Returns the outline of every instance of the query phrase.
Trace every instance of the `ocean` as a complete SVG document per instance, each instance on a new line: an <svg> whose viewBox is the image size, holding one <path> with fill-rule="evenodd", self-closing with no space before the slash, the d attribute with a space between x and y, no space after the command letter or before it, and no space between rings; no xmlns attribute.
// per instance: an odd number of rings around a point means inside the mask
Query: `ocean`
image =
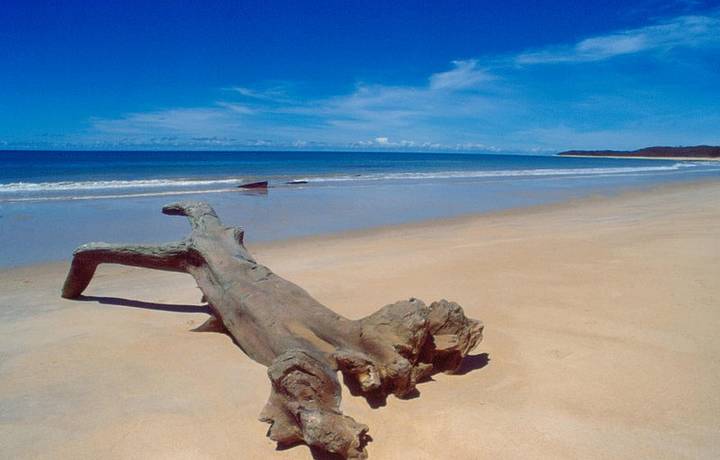
<svg viewBox="0 0 720 460"><path fill-rule="evenodd" d="M164 242L182 238L189 231L185 220L160 214L161 205L178 200L209 200L225 223L245 227L248 243L284 239L471 214L556 202L592 195L601 195L672 182L720 177L720 162L556 157L540 155L482 154L444 154L383 152L140 152L0 151L0 268L68 259L76 246L87 241L126 242ZM261 180L270 182L267 192L240 190L237 185Z"/></svg>

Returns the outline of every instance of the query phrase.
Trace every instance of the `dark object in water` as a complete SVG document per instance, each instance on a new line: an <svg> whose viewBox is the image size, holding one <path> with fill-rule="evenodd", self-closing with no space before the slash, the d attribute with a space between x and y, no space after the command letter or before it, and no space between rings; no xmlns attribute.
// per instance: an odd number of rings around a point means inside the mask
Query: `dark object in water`
<svg viewBox="0 0 720 460"><path fill-rule="evenodd" d="M309 182L306 180L292 180L285 183L291 185L302 184L306 184Z"/></svg>
<svg viewBox="0 0 720 460"><path fill-rule="evenodd" d="M267 189L268 185L268 181L259 181L261 182L257 182L239 185L238 188L249 189Z"/></svg>

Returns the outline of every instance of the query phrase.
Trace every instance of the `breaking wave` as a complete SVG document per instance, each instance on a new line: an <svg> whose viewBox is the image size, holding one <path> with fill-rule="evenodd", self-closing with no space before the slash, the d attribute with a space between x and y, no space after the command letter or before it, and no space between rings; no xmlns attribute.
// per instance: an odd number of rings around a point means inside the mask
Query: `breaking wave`
<svg viewBox="0 0 720 460"><path fill-rule="evenodd" d="M168 179L69 181L47 182L16 182L0 184L0 202L17 202L114 199L161 196L238 192L238 188L234 187L249 179L240 177L226 178L213 179L192 179L188 178ZM330 185L346 183L391 180L431 180L454 179L541 177L625 176L669 172L676 171L703 165L702 163L676 162L678 163L650 166L579 168L546 168L524 169L477 170L454 170L427 172L395 172L330 175L302 177L298 176L282 176L263 178L270 181L273 186L284 187L306 184ZM253 180L262 180L258 176Z"/></svg>
<svg viewBox="0 0 720 460"><path fill-rule="evenodd" d="M518 177L585 175L603 175L671 171L696 166L690 163L676 163L672 165L659 166L621 167L587 168L554 168L536 169L502 170L449 171L427 172L380 173L363 175L349 175L306 178L307 182L335 182L381 180L394 180L472 178Z"/></svg>
<svg viewBox="0 0 720 460"><path fill-rule="evenodd" d="M71 181L51 182L16 182L4 184L0 184L0 193L35 192L56 192L90 190L101 190L147 188L180 187L209 186L227 184L235 184L241 182L242 178L207 180L197 180L181 178L182 179L158 179L136 180L115 180L93 181L81 181L75 182Z"/></svg>
<svg viewBox="0 0 720 460"><path fill-rule="evenodd" d="M236 188L224 189L194 190L181 190L158 192L139 193L117 194L93 195L66 196L68 195L37 197L23 197L0 199L0 202L6 202L10 203L17 202L58 201L98 200L101 199L117 199L128 198L151 197L186 195L216 193L224 193L233 192L238 193L243 192Z"/></svg>

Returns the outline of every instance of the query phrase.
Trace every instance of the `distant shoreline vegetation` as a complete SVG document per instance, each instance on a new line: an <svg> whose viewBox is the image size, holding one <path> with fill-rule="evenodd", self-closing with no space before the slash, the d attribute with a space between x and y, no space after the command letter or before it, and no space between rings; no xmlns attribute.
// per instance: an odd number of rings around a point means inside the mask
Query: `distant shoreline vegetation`
<svg viewBox="0 0 720 460"><path fill-rule="evenodd" d="M675 147L669 147L661 146L649 147L637 150L629 151L599 150L573 150L561 152L556 155L561 156L590 157L638 158L650 158L703 159L715 159L720 160L720 146L703 146Z"/></svg>

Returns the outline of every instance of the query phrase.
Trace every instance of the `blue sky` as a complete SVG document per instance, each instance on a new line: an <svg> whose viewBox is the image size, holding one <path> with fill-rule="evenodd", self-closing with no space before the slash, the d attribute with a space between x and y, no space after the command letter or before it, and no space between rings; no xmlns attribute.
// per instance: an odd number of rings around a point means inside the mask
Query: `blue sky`
<svg viewBox="0 0 720 460"><path fill-rule="evenodd" d="M136 1L4 1L0 16L0 149L27 148L70 149L377 149L421 151L503 151L546 152L574 148L637 148L650 145L720 144L720 3L689 0L488 2L474 1L307 1L156 2Z"/></svg>

